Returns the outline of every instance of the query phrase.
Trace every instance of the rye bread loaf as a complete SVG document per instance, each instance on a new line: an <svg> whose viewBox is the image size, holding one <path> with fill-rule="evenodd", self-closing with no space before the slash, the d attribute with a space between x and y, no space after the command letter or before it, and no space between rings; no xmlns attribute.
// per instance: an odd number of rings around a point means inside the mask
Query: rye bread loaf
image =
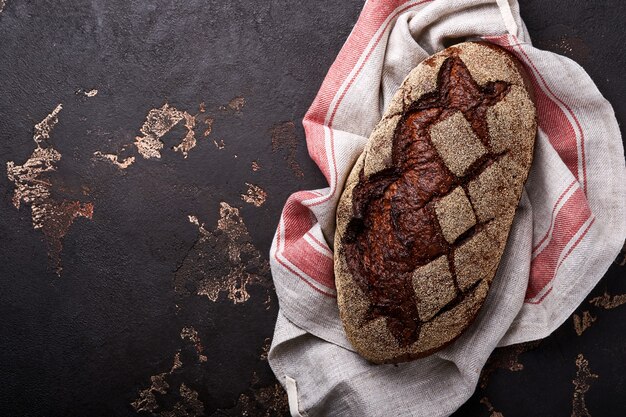
<svg viewBox="0 0 626 417"><path fill-rule="evenodd" d="M484 301L499 264L532 159L536 129L536 114L530 87L523 69L515 57L499 47L485 43L466 42L446 49L421 63L404 80L383 117L373 131L363 152L352 169L337 207L337 225L335 237L335 276L340 314L348 339L360 354L373 363L396 363L426 356L452 343L472 323Z"/></svg>

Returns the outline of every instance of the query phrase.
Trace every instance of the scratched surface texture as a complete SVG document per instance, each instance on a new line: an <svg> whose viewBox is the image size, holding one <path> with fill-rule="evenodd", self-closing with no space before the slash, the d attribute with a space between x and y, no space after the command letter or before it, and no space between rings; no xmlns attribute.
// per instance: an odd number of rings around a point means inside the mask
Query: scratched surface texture
<svg viewBox="0 0 626 417"><path fill-rule="evenodd" d="M363 6L363 0L300 2L275 1L233 2L203 1L54 1L0 0L0 407L0 414L8 416L289 416L286 397L266 362L278 306L268 267L269 246L284 201L294 190L324 186L324 180L308 157L300 121ZM484 370L476 393L454 416L623 416L626 409L626 265L626 249L591 295L559 330L545 340L497 350ZM585 68L614 107L622 126L626 121L626 89L621 71L626 65L624 22L626 5L620 0L602 2L521 0L522 13L536 45L571 57Z"/></svg>

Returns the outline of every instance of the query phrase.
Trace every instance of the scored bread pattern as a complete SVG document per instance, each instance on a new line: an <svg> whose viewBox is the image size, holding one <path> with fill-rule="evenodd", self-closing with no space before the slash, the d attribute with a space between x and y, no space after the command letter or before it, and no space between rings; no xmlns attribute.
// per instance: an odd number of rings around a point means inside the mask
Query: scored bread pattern
<svg viewBox="0 0 626 417"><path fill-rule="evenodd" d="M472 320L486 296L486 291L499 263L527 170L522 161L510 152L511 147L520 143L518 138L506 138L506 131L496 134L497 143L492 143L490 125L497 122L498 112L493 110L510 93L518 97L518 86L506 81L489 81L479 86L460 56L454 54L444 60L438 72L436 90L423 95L403 112L397 124L392 143L391 167L375 172L362 166L352 193L353 212L341 242L348 270L369 301L362 325L385 318L386 327L401 348L417 343L421 334L448 329L450 334L431 338L432 342L424 344L421 350L435 349L458 335Z"/></svg>

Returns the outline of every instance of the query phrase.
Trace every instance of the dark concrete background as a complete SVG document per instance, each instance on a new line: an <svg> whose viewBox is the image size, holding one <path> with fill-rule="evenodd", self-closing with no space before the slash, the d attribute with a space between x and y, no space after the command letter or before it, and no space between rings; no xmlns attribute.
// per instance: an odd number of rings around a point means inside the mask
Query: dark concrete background
<svg viewBox="0 0 626 417"><path fill-rule="evenodd" d="M364 1L269 2L167 1L54 1L0 0L0 177L0 414L8 416L123 416L136 414L169 416L288 415L286 398L267 365L266 351L278 308L266 262L271 240L283 203L292 191L326 186L323 178L307 155L300 121L357 18ZM496 350L476 394L454 416L623 416L626 409L626 319L626 295L626 285L623 253L587 300L608 293L608 302L583 303L575 315L597 319L580 336L575 332L574 317L543 342ZM583 66L615 109L619 123L626 121L626 87L623 81L626 5L618 0L601 2L521 0L521 11L536 46L569 56ZM23 165L34 151L33 130L60 102L64 105L47 143L63 155L55 170L41 176L51 193L48 202L77 201L93 205L93 218L76 218L70 227L61 227L58 213L45 218L46 230L34 230L30 204L17 209L12 202L15 185L6 176L6 162ZM167 104L194 117L197 143L186 158L171 149L187 133L181 121L163 136L162 159L143 159L131 146L151 110ZM198 293L206 277L193 265L211 266L216 277L236 273L250 277L248 300L236 303L222 290L215 302ZM266 192L266 201L259 208L242 200L250 182ZM53 234L63 229L60 276L55 271L56 260L49 258ZM125 170L93 155L99 152L137 159ZM246 271L236 270L229 244L245 249L239 254ZM240 211L229 216L219 210L222 202ZM214 119L210 135L204 136L206 118ZM188 221L191 214L197 217L202 229Z"/></svg>

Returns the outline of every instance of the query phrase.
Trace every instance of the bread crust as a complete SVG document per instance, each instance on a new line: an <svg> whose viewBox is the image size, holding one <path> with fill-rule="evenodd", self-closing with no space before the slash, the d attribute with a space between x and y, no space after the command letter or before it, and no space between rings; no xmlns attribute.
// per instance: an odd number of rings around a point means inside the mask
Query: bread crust
<svg viewBox="0 0 626 417"><path fill-rule="evenodd" d="M381 120L374 129L363 152L352 168L337 206L334 265L340 315L348 338L358 352L372 363L396 363L426 356L454 342L473 321L484 301L496 272L531 164L537 125L531 87L523 68L516 58L500 47L482 42L466 42L437 53L418 65L406 78L396 93ZM473 107L445 92L466 86L481 93ZM434 154L429 162L434 170L421 170L419 158ZM408 184L418 184L415 189L425 197L422 206ZM463 72L475 81L472 85L461 76ZM425 173L439 174L429 183ZM444 85L446 78L461 81ZM413 146L421 148L413 154Z"/></svg>

